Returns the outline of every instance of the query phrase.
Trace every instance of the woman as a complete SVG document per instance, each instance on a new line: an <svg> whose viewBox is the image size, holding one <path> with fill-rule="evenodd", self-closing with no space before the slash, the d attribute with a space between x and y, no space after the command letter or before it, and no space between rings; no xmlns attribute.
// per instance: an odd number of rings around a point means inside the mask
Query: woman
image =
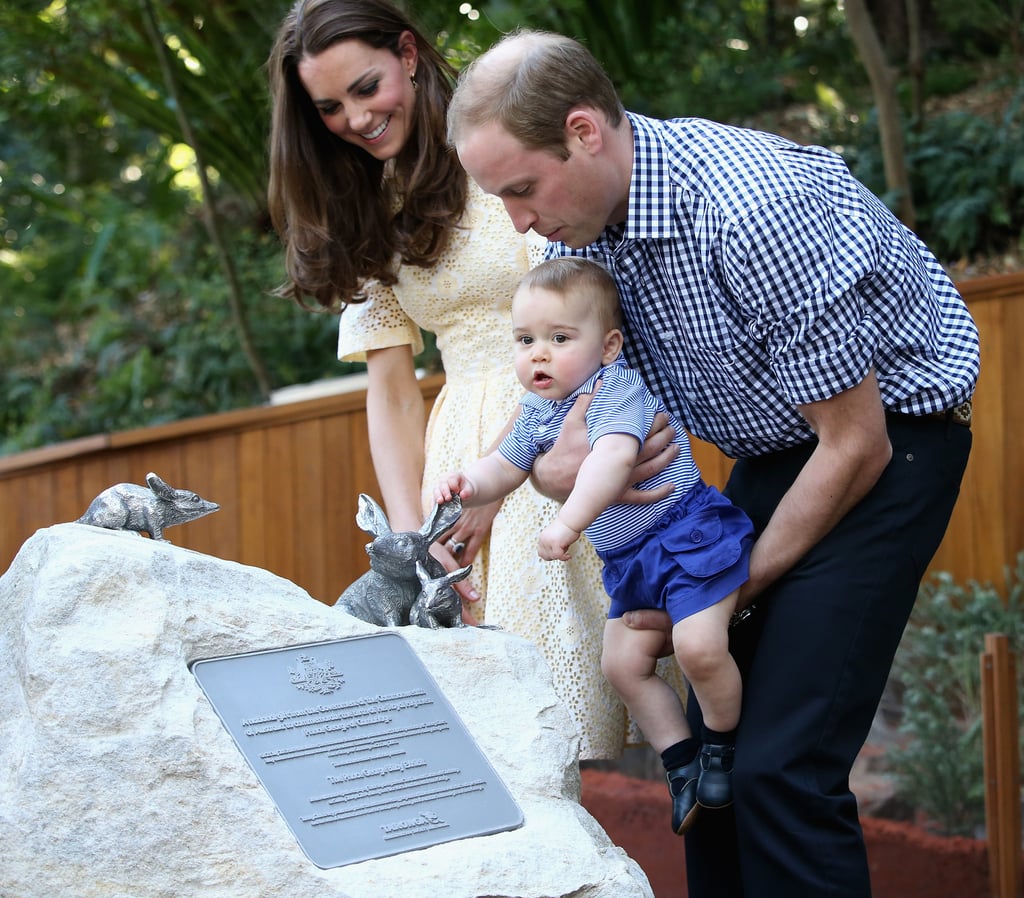
<svg viewBox="0 0 1024 898"><path fill-rule="evenodd" d="M441 475L486 453L515 409L521 392L512 363L510 303L520 275L542 258L543 241L516 233L500 201L481 192L467 177L445 141L445 119L455 72L401 12L385 0L300 0L283 21L268 63L272 100L269 200L273 222L285 245L289 284L281 293L303 303L310 299L323 308L341 308L339 358L366 360L368 372L367 408L371 454L389 520L394 529L419 529L432 499L431 486ZM433 548L448 570L472 562L471 584L463 589L475 621L495 624L535 642L552 668L555 686L581 729L581 758L618 758L627 737L626 710L600 673L601 636L609 602L601 585L599 561L588 543L568 563L546 564L536 556L536 535L558 508L525 485L499 504L465 510L446 543ZM435 333L447 379L427 422L412 360L422 347L420 327ZM627 741L641 741L635 729Z"/></svg>

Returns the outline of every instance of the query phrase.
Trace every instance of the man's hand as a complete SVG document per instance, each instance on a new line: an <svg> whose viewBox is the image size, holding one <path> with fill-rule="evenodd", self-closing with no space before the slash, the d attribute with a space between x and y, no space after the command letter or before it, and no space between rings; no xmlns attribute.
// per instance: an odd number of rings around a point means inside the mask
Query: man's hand
<svg viewBox="0 0 1024 898"><path fill-rule="evenodd" d="M594 394L583 394L576 399L564 422L559 435L551 450L535 459L531 479L534 488L543 495L563 503L572 491L579 468L590 449L587 436L586 413ZM650 433L640 449L630 483L641 482L665 470L678 455L679 445L673 442L675 431L669 424L668 416L660 412L653 421ZM671 483L652 490L638 490L632 487L626 489L619 500L623 504L650 504L661 500L673 492Z"/></svg>
<svg viewBox="0 0 1024 898"><path fill-rule="evenodd" d="M627 612L623 614L622 621L628 628L636 630L661 630L665 639L661 649L658 653L658 657L666 657L674 654L674 649L672 637L672 623L670 615L666 611L652 608Z"/></svg>
<svg viewBox="0 0 1024 898"><path fill-rule="evenodd" d="M537 492L563 504L573 489L580 466L590 451L585 418L586 411L594 394L582 394L575 401L564 422L559 435L551 449L535 459L531 475L531 481Z"/></svg>
<svg viewBox="0 0 1024 898"><path fill-rule="evenodd" d="M638 454L637 461L630 479L630 483L640 483L665 470L678 455L680 450L679 445L673 441L676 434L666 414L658 413L652 423L651 429ZM650 504L661 500L673 492L673 484L664 484L656 489L642 490L631 487L626 489L619 501L624 504Z"/></svg>

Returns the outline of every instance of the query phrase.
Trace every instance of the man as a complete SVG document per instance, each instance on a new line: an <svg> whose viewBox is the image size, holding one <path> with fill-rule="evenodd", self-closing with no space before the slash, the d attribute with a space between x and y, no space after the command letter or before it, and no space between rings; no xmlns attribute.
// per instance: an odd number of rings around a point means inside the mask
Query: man
<svg viewBox="0 0 1024 898"><path fill-rule="evenodd" d="M870 896L869 873L849 772L867 734L919 585L949 520L970 450L969 405L979 370L978 332L960 296L932 254L829 151L696 119L660 121L625 112L602 68L579 43L557 35L523 32L507 37L465 70L449 111L449 135L467 172L488 192L500 196L519 231L534 230L552 240L548 253L584 255L605 264L616 279L623 300L627 358L691 431L737 459L726 492L752 518L758 533L740 603L757 610L732 630L731 650L744 674L744 701L736 742L732 810L704 813L687 838L688 889L692 897L810 898ZM663 626L647 611L632 626ZM699 707L690 697L691 724L700 727ZM567 492L551 472L548 491Z"/></svg>

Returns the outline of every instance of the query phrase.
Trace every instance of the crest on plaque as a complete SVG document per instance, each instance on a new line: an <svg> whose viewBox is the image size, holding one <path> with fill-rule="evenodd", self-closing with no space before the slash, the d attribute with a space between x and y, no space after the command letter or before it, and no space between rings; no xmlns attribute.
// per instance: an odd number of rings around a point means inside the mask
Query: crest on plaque
<svg viewBox="0 0 1024 898"><path fill-rule="evenodd" d="M296 688L308 692L321 695L330 695L339 690L345 683L344 675L336 670L331 663L318 663L316 659L311 656L303 654L298 657L296 666L289 668L290 681Z"/></svg>

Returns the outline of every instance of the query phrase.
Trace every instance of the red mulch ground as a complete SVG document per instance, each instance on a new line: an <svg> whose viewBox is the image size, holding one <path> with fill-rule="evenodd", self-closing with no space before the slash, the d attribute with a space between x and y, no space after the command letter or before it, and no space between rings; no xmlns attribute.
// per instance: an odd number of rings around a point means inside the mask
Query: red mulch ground
<svg viewBox="0 0 1024 898"><path fill-rule="evenodd" d="M871 869L873 898L984 898L989 895L987 844L980 840L937 837L909 824L868 818L862 821ZM629 777L617 772L586 770L582 772L582 804L613 840L642 867L650 882L656 898L687 898L682 839L669 832L670 806L666 788L660 782Z"/></svg>

